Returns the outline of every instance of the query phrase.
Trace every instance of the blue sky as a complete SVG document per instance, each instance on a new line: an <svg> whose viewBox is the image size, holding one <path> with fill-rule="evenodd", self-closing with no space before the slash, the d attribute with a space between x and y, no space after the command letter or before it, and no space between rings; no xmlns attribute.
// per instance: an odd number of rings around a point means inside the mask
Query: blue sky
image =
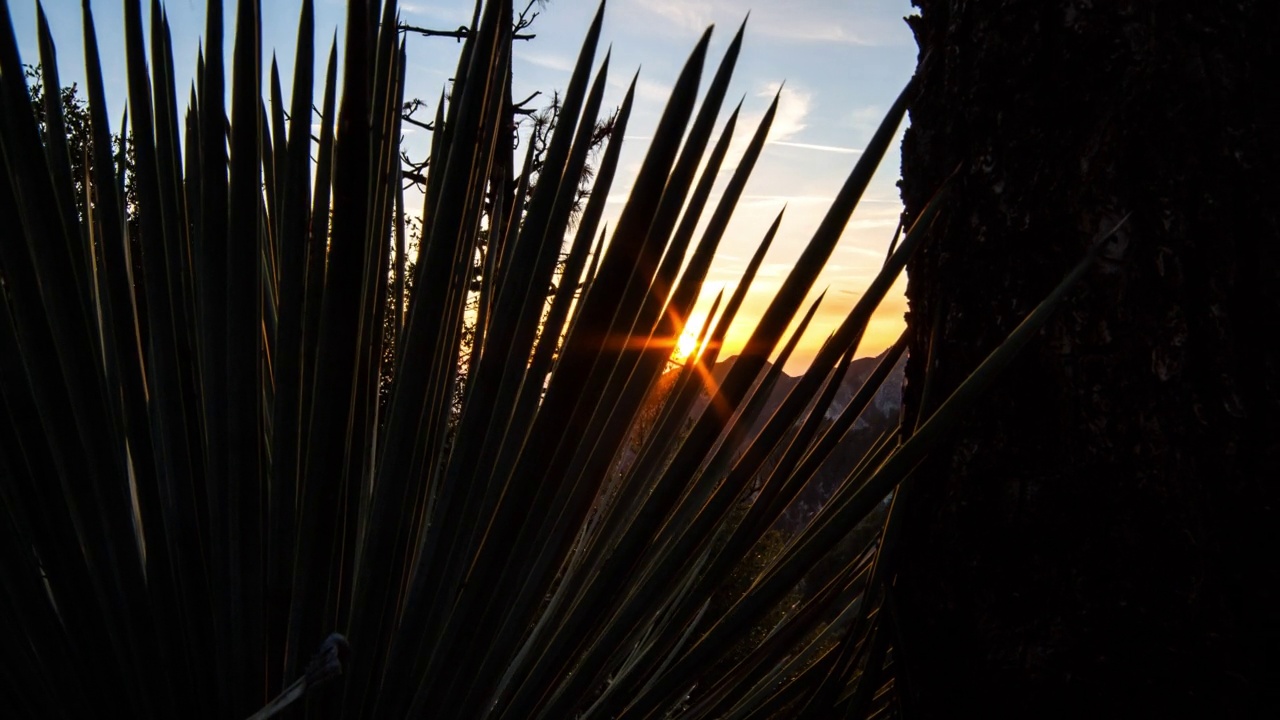
<svg viewBox="0 0 1280 720"><path fill-rule="evenodd" d="M751 13L724 117L740 97L744 104L729 164L737 157L780 84L785 83L770 140L739 205L704 291L708 301L720 288L731 289L765 230L784 204L788 211L736 326L746 328L757 318L815 229L881 117L913 72L917 49L903 18L912 11L908 0L610 0L601 42L613 50L606 107L618 105L633 74L639 69L637 99L605 220L616 218L675 77L706 26L715 25L705 82L749 9ZM896 186L899 160L896 142L881 166L813 293L831 289L789 371L801 369L828 333L850 309L882 261L900 209ZM564 87L597 4L581 0L551 0L531 29L537 38L517 44L514 94L518 97ZM451 39L410 37L406 95L434 102L453 71L459 45ZM124 110L125 86L122 37L122 1L98 0L93 3L112 118L119 118ZM204 24L203 0L167 0L180 98L186 96ZM285 93L289 91L299 3L289 0L262 0L264 74L272 51L277 52ZM83 79L80 0L46 0L64 84ZM400 11L405 23L448 30L470 22L472 3L443 0L401 0ZM874 319L859 355L878 353L900 333L905 305L901 279ZM11 0L9 4L24 63L37 62L35 0ZM340 40L345 4L342 0L317 0L316 43L320 68L335 32ZM411 156L430 139L419 130L404 138ZM229 57L235 2L226 2L227 51ZM729 334L727 353L744 339L741 330Z"/></svg>

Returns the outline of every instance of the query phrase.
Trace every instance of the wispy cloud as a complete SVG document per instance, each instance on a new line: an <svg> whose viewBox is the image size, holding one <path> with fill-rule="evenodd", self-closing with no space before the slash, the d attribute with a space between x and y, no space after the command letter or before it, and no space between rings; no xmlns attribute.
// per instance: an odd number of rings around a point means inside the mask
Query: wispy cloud
<svg viewBox="0 0 1280 720"><path fill-rule="evenodd" d="M777 82L772 82L756 94L759 98L770 100L778 94L778 107L769 133L770 142L777 143L789 140L807 127L806 119L810 113L812 105L812 93L794 86L785 86Z"/></svg>
<svg viewBox="0 0 1280 720"><path fill-rule="evenodd" d="M810 42L819 42L867 46L875 44L874 40L867 35L852 30L838 23L799 21L792 19L787 14L783 14L771 19L762 31L765 35L787 40Z"/></svg>
<svg viewBox="0 0 1280 720"><path fill-rule="evenodd" d="M862 29L856 30L845 21L811 17L814 13L796 13L790 3L774 3L754 6L749 24L753 32L765 37L798 42L815 42L860 45L877 45L877 35L866 30L867 23L861 23ZM701 32L717 18L723 19L743 16L744 8L738 0L647 0L639 5L644 10L658 17L663 24L689 32Z"/></svg>
<svg viewBox="0 0 1280 720"><path fill-rule="evenodd" d="M817 151L847 154L861 154L863 150L858 148L794 142L778 140L771 140L770 144L786 147Z"/></svg>
<svg viewBox="0 0 1280 720"><path fill-rule="evenodd" d="M574 68L574 64L569 58L536 52L516 51L514 54L517 59L536 66L559 72L571 73Z"/></svg>
<svg viewBox="0 0 1280 720"><path fill-rule="evenodd" d="M664 107L671 95L673 86L644 78L641 76L636 79L636 103L653 107ZM629 78L620 86L625 88Z"/></svg>
<svg viewBox="0 0 1280 720"><path fill-rule="evenodd" d="M792 85L783 85L777 82L770 82L753 94L758 100L747 103L748 110L744 110L738 121L733 141L720 171L722 175L731 174L737 167L753 134L756 130L774 96L778 96L778 107L769 131L767 143L786 145L807 127L812 105L812 94L806 90Z"/></svg>
<svg viewBox="0 0 1280 720"><path fill-rule="evenodd" d="M691 30L700 32L710 25L715 14L714 3L683 0L650 0L642 4L643 8L659 16L669 23L686 30Z"/></svg>
<svg viewBox="0 0 1280 720"><path fill-rule="evenodd" d="M635 107L640 108L647 108L660 109L665 107L672 90L672 85L645 78L642 68L639 74L634 75L636 86ZM611 74L607 81L608 86L618 93L619 99L621 103L621 97L632 82L633 74L629 72L625 74Z"/></svg>

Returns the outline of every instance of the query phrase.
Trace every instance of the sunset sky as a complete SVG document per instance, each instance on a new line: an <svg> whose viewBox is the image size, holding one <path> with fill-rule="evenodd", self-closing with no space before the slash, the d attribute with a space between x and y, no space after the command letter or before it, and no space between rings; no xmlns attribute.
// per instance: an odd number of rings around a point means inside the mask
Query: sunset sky
<svg viewBox="0 0 1280 720"><path fill-rule="evenodd" d="M729 337L725 355L732 354L792 266L886 110L913 72L917 49L903 18L912 11L908 0L611 0L607 6L599 61L610 44L613 52L606 107L618 106L633 74L640 69L636 101L605 219L610 224L618 214L676 76L703 30L715 24L704 86L749 8L745 39L722 119L742 97L743 111L726 166L731 168L780 84L785 83L769 142L740 203L705 287L703 309L721 288L730 291L770 222L785 205L787 209L778 236ZM829 287L827 298L788 371L801 370L830 331L850 309L883 260L901 208L895 183L900 169L896 142L886 157L812 294ZM516 44L515 97L564 87L597 4L580 0L554 0L545 6L532 29L537 38ZM410 37L406 95L430 101L425 117L434 114L434 103L454 69L459 45L451 39ZM119 119L125 107L121 1L97 0L94 7L111 116ZM180 98L186 96L203 27L204 1L167 0ZM262 0L264 78L271 50L277 52L285 94L289 92L299 4L290 0ZM64 84L83 81L80 0L46 0ZM472 2L411 0L399 3L404 23L449 30L470 22ZM876 354L892 342L903 327L902 279L874 319L858 355ZM317 0L317 65L322 68L334 32L341 38L345 1ZM9 2L24 63L37 63L35 0ZM404 141L410 156L426 154L427 132L409 130ZM234 2L226 2L227 53L230 58ZM711 202L731 172L725 169Z"/></svg>

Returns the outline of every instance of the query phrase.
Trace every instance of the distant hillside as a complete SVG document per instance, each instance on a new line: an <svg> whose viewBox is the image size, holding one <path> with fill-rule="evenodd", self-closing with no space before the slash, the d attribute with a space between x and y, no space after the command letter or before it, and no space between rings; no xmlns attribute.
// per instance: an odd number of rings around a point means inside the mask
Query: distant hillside
<svg viewBox="0 0 1280 720"><path fill-rule="evenodd" d="M789 531L799 529L822 505L859 461L883 434L896 429L900 411L905 358L897 363L870 403L805 488L779 519L778 528ZM676 377L675 370L662 377L646 404L647 411L632 429L632 438L622 447L616 460L616 469L621 472L635 461L637 452L643 443L642 435L650 430L667 391ZM839 417L883 357L862 358L852 362L829 407L824 409L823 432ZM800 377L781 373L764 407L737 451L741 453L765 425L800 381ZM710 375L716 384L723 381L736 360L735 356L715 364ZM709 392L705 389L689 412L686 429L701 415L709 401ZM760 470L756 482L762 482L767 471L777 462L781 453L775 452ZM767 363L761 374L771 367Z"/></svg>
<svg viewBox="0 0 1280 720"><path fill-rule="evenodd" d="M795 529L817 511L844 477L882 434L896 427L900 411L905 357L895 366L874 398L808 486L785 513L779 524L790 529ZM828 423L839 417L883 356L858 359L852 362L830 406L823 412ZM780 376L760 416L752 426L750 437L758 433L800 380L800 376L791 376L784 372ZM721 383L737 359L735 355L716 364L712 371L712 378ZM692 411L691 418L699 415L710 399L705 392Z"/></svg>

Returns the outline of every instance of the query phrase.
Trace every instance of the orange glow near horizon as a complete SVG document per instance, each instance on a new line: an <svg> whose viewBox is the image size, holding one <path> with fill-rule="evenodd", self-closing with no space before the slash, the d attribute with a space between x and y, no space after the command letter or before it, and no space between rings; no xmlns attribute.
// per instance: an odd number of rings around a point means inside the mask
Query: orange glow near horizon
<svg viewBox="0 0 1280 720"><path fill-rule="evenodd" d="M828 335L839 326L853 306L853 297L829 293L783 370L793 376L805 371ZM905 328L906 300L896 286L871 316L855 357L874 357L881 353L896 341ZM726 335L718 363L739 354L771 298L764 294L750 293ZM798 316L775 349L775 356L798 321Z"/></svg>

